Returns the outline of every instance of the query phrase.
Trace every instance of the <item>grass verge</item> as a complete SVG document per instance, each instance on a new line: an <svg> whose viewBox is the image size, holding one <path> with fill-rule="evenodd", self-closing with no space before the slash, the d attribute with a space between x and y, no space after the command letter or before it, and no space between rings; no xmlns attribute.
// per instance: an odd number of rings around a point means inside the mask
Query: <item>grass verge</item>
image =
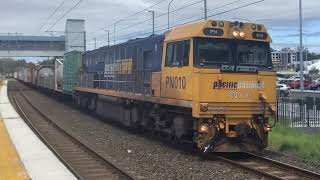
<svg viewBox="0 0 320 180"><path fill-rule="evenodd" d="M297 156L303 159L310 160L320 160L320 133L311 133L311 134L297 130L298 129L287 128L280 125L277 125L272 131L269 135L269 146L273 149L277 150L281 152L289 153Z"/></svg>

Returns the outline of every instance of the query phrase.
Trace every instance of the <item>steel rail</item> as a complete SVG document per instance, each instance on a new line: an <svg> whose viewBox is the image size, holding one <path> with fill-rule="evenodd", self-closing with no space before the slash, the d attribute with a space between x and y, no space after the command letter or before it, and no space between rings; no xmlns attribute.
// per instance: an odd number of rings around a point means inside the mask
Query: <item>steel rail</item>
<svg viewBox="0 0 320 180"><path fill-rule="evenodd" d="M70 143L74 143L78 146L79 150L73 149L73 151L79 153L80 149L85 151L90 158L90 160L93 160L98 163L94 165L96 166L111 171L110 174L116 173L120 179L135 179L123 171L119 168L114 165L100 155L94 150L83 143L78 139L72 135L68 132L64 130L46 115L33 105L21 90L17 89L16 91L18 91L26 102L30 105L31 108L41 116L44 121L45 121L52 127L57 131L53 132L49 132L52 134L59 133L68 139ZM23 116L23 118L30 127L37 135L48 147L67 168L79 179L89 179L85 177L89 174L84 174L79 168L75 168L74 162L67 160L63 151L64 150L58 150L52 144L39 128L40 125L35 125L22 108L14 92L11 92L12 99L17 108L20 113L19 114ZM94 171L91 172L95 173Z"/></svg>
<svg viewBox="0 0 320 180"><path fill-rule="evenodd" d="M282 180L295 179L299 180L304 179L320 179L320 174L315 172L300 168L281 162L271 159L250 153L240 153L242 154L237 154L236 158L231 156L225 155L209 155L210 158L214 159L218 159L227 163L246 170L252 171L258 175L272 179Z"/></svg>

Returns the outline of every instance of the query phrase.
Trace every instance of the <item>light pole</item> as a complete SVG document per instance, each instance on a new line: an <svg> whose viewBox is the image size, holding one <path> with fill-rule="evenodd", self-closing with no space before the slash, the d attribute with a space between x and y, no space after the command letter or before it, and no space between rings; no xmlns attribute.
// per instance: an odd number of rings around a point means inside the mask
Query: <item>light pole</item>
<svg viewBox="0 0 320 180"><path fill-rule="evenodd" d="M114 44L115 46L116 36L116 25L121 22L133 20L137 20L135 19L121 19L123 20L118 20L118 21L114 23L114 33L113 31L114 35L113 33L114 39Z"/></svg>
<svg viewBox="0 0 320 180"><path fill-rule="evenodd" d="M155 13L154 10L148 10L147 12L153 13L152 14L152 22L153 32L152 30L154 36L155 32L155 15L154 17Z"/></svg>
<svg viewBox="0 0 320 180"><path fill-rule="evenodd" d="M207 0L204 0L204 19L207 20Z"/></svg>
<svg viewBox="0 0 320 180"><path fill-rule="evenodd" d="M304 75L303 71L304 69L303 54L303 39L302 35L303 37L302 28L302 0L299 0L299 18L300 34L300 55L299 53L300 57L300 90L303 91L304 89L304 84L303 73Z"/></svg>
<svg viewBox="0 0 320 180"><path fill-rule="evenodd" d="M110 46L110 35L109 37L110 33L108 28L107 30L105 30L107 33L108 42L108 46Z"/></svg>
<svg viewBox="0 0 320 180"><path fill-rule="evenodd" d="M171 3L174 1L172 0L171 0L168 5L168 31L170 28L170 9Z"/></svg>

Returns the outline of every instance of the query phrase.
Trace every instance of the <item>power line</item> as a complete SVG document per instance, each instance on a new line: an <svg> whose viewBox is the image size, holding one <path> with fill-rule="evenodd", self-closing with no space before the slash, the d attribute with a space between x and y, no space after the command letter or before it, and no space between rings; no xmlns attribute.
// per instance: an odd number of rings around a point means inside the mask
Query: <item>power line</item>
<svg viewBox="0 0 320 180"><path fill-rule="evenodd" d="M121 31L130 29L136 26L141 25L141 24L153 19L154 18L149 18L145 20L144 20L129 26L122 28L122 30L118 30L118 32L122 32ZM177 9L173 10L169 12L170 13L176 12L181 10L192 6L200 3L204 1L205 0L199 0L201 1L197 1L187 5L181 7ZM165 13L161 14L155 17L155 19L156 19L163 16L167 15L168 13ZM113 35L113 33L110 33L110 35ZM146 10L150 8L146 8L145 10ZM143 12L145 12L144 9ZM143 11L138 11L141 12ZM127 16L130 17L132 16ZM161 2L163 2L162 0ZM153 6L155 6L154 4Z"/></svg>
<svg viewBox="0 0 320 180"><path fill-rule="evenodd" d="M62 7L65 2L65 0L61 2L54 10L46 19L44 23L41 25L40 29L42 29L54 15L58 10L59 9Z"/></svg>
<svg viewBox="0 0 320 180"><path fill-rule="evenodd" d="M231 2L217 7L213 9L207 11L210 12L215 11L221 8L234 4L243 0L237 0L232 2ZM190 19L195 18L201 15L199 14L200 15L196 15L190 16L186 18L181 18L176 21L176 22L183 21ZM167 26L167 24L163 25L157 26L157 28Z"/></svg>
<svg viewBox="0 0 320 180"><path fill-rule="evenodd" d="M64 16L62 16L51 26L46 30L48 31L52 28L61 20L69 13L79 5L83 0L79 0L76 4L67 11L66 12L66 13L62 15Z"/></svg>
<svg viewBox="0 0 320 180"><path fill-rule="evenodd" d="M261 0L257 1L250 3L234 8L224 11L210 15L207 17L212 17L223 14L240 9L265 1L266 0ZM134 38L140 37L141 36L150 35L153 33L151 32L145 32L147 33L142 33L127 37L115 40L117 42ZM175 27L183 25L194 22L198 21L203 20L203 17L200 18L195 20L194 20L179 24L178 24L172 27ZM162 32L168 29L166 28L161 29L154 32ZM100 44L106 41L101 41L99 44ZM90 44L92 43L88 43L86 44ZM123 35L122 37L124 37Z"/></svg>
<svg viewBox="0 0 320 180"><path fill-rule="evenodd" d="M156 6L166 1L162 0L159 0L161 1L158 1L154 4L142 10L132 14L124 18L123 18L116 21L124 20L128 18L130 18L139 14L146 11L147 10ZM98 31L104 30L109 27L113 25L115 23L111 23L113 24L110 24L106 26L103 26L105 27L99 29Z"/></svg>
<svg viewBox="0 0 320 180"><path fill-rule="evenodd" d="M181 7L177 9L173 10L169 12L170 13L176 12L181 10L192 6L200 3L204 1L205 0L199 0L201 1L197 1L187 5ZM152 20L152 18L149 18L143 21L141 21L132 25L125 27L122 29L126 30L130 29L136 26L141 25L141 24L146 22ZM161 14L155 17L155 19L156 19L163 16L167 15L168 13L165 13Z"/></svg>
<svg viewBox="0 0 320 180"><path fill-rule="evenodd" d="M250 3L234 8L224 11L214 14L213 14L207 17L212 17L223 14L233 11L250 6L264 1L266 0L260 0L258 1L257 1ZM117 39L116 42L120 42L121 41L130 39L139 37L141 36L150 35L153 33L151 32L145 32L147 33L143 33L132 35L134 36L129 36L125 35L120 37L124 37L126 38ZM190 21L184 23L178 24L172 27L175 27L187 24L189 23L198 21L203 19L203 17L201 17L201 18ZM165 28L161 29L154 32L162 32L167 30L167 28ZM106 41L101 41L101 42L97 44L101 44ZM93 44L91 43L86 43L89 44Z"/></svg>

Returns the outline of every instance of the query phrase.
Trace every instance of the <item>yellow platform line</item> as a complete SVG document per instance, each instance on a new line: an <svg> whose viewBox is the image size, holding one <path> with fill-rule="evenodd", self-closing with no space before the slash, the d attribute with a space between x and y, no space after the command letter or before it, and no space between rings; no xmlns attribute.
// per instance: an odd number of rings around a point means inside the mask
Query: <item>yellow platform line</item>
<svg viewBox="0 0 320 180"><path fill-rule="evenodd" d="M29 178L23 164L20 159L18 154L14 146L11 141L10 137L7 131L1 116L0 117L0 180L28 180Z"/></svg>

